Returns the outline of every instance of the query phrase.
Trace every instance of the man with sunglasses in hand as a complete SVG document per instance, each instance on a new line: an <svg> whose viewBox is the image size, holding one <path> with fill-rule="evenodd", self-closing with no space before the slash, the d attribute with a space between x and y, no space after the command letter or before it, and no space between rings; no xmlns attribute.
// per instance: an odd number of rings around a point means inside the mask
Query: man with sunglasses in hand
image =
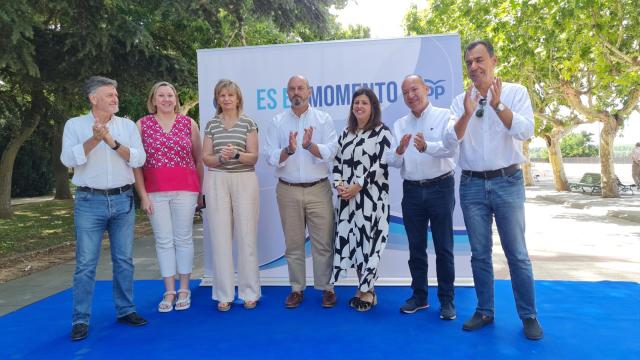
<svg viewBox="0 0 640 360"><path fill-rule="evenodd" d="M543 331L537 319L533 272L525 241L524 186L520 164L526 160L522 153L522 142L533 136L534 118L530 99L526 88L522 85L503 82L493 74L498 60L489 41L481 40L470 43L465 50L464 57L469 76L472 82L466 92L457 96L452 103L451 111L457 122L448 134L447 141L457 141L460 145L459 165L462 170L460 185L460 201L472 251L471 262L476 293L478 300L476 310L472 317L464 323L463 330L470 331L479 329L494 321L494 280L492 258L492 224L495 219L502 247L507 258L518 315L523 323L525 336L533 341L543 338Z"/></svg>

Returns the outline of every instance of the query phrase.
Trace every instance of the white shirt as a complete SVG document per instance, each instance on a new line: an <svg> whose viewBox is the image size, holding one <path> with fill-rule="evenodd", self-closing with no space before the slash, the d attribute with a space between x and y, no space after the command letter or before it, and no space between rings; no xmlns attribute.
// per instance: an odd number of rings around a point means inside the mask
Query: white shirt
<svg viewBox="0 0 640 360"><path fill-rule="evenodd" d="M519 164L527 161L522 154L522 141L532 138L534 130L534 117L530 99L526 88L521 85L506 82L502 84L501 102L512 111L513 117L511 129L506 128L490 104L491 92L488 93L487 103L484 107L484 116L479 118L474 115L470 119L463 138L458 140L453 127L449 130L446 141L455 141L460 142L460 150L459 165L463 170L482 171L496 170L515 164ZM464 114L464 102L465 92L455 98L451 107L452 116L457 120Z"/></svg>
<svg viewBox="0 0 640 360"><path fill-rule="evenodd" d="M401 169L401 176L407 180L419 180L432 179L451 171L455 168L454 158L458 149L458 143L450 141L445 143L443 140L447 134L448 129L453 127L455 123L449 110L436 107L429 103L427 107L422 113L420 117L416 117L411 113L397 120L393 126L393 133L394 137L391 149L388 153L388 165ZM426 149L424 153L420 153L415 147L413 141L417 132L423 132L426 144ZM395 152L401 138L406 134L412 135L409 145L401 156Z"/></svg>
<svg viewBox="0 0 640 360"><path fill-rule="evenodd" d="M144 164L146 157L138 130L134 122L129 119L113 116L107 124L110 133L114 140L129 148L130 156L128 163L120 156L103 141L102 141L85 156L83 144L86 140L93 136L93 127L95 120L93 114L90 112L85 115L73 118L67 121L64 128L62 150L60 159L65 166L74 168L73 185L100 189L111 189L134 183L134 178L132 168L140 167Z"/></svg>
<svg viewBox="0 0 640 360"><path fill-rule="evenodd" d="M337 149L337 137L332 118L325 112L310 107L299 118L290 109L275 116L271 125L267 130L265 151L267 155L267 162L272 166L276 167L276 176L287 182L296 183L305 183L312 182L329 177L329 166L334 160ZM304 128L314 127L312 142L317 145L322 158L318 158L302 147ZM282 149L288 146L290 131L298 131L296 152L281 163L279 162Z"/></svg>

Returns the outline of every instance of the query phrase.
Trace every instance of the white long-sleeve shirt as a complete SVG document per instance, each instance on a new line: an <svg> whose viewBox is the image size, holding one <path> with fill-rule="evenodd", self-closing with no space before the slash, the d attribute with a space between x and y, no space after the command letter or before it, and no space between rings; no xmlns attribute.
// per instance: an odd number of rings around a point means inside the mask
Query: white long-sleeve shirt
<svg viewBox="0 0 640 360"><path fill-rule="evenodd" d="M132 168L140 167L145 163L146 157L138 130L134 122L129 119L113 116L107 124L111 136L120 143L129 148L130 154L128 163L120 156L103 141L102 141L85 156L83 144L86 140L93 136L93 126L96 120L90 111L88 114L70 119L66 123L64 128L62 150L60 159L65 166L74 168L73 184L98 189L111 189L134 183L134 177Z"/></svg>
<svg viewBox="0 0 640 360"><path fill-rule="evenodd" d="M332 118L325 112L310 107L299 117L289 110L276 115L267 130L265 151L267 155L267 163L276 168L276 177L291 183L305 183L317 181L328 177L330 172L330 166L334 159L337 151L337 137ZM322 158L318 158L302 147L304 128L313 127L312 142L317 145ZM290 131L297 131L297 143L296 152L287 158L284 162L280 162L281 150L289 145L289 135Z"/></svg>
<svg viewBox="0 0 640 360"><path fill-rule="evenodd" d="M447 141L460 142L459 166L464 170L479 171L487 171L500 169L515 164L523 163L526 159L522 154L522 141L532 138L534 131L534 117L531 102L526 88L522 85L503 82L500 102L513 111L513 118L511 128L506 128L490 104L492 92L488 92L487 103L484 107L484 115L480 118L473 115L469 122L463 137L459 140L453 128L448 131ZM457 120L464 114L464 102L465 92L455 98L451 107L452 116Z"/></svg>
<svg viewBox="0 0 640 360"><path fill-rule="evenodd" d="M427 107L422 113L420 117L416 117L411 113L397 120L393 126L393 132L394 138L391 149L388 153L387 161L389 165L401 169L401 175L403 179L416 181L435 178L453 170L455 166L454 158L458 149L458 142L443 142L449 128L455 124L448 109L438 108L429 103ZM424 153L420 153L414 146L414 137L418 132L422 132L427 146ZM412 135L409 145L402 155L396 154L396 149L401 139L406 134Z"/></svg>

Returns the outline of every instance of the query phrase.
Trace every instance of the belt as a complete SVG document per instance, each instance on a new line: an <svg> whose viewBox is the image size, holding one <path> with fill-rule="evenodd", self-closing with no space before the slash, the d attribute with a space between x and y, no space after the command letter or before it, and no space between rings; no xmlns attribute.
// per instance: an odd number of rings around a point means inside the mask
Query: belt
<svg viewBox="0 0 640 360"><path fill-rule="evenodd" d="M76 188L76 191L87 192L104 195L115 195L123 193L131 189L133 185L129 184L128 184L118 188L106 189L96 189L88 187L80 186Z"/></svg>
<svg viewBox="0 0 640 360"><path fill-rule="evenodd" d="M495 170L485 171L477 171L463 170L461 175L468 176L483 179L491 179L502 176L510 176L517 172L520 168L519 164L514 164L507 167Z"/></svg>
<svg viewBox="0 0 640 360"><path fill-rule="evenodd" d="M281 179L279 179L279 182L285 185L291 186L298 187L306 188L314 186L322 182L327 181L327 178L324 178L313 182L303 183L290 183Z"/></svg>
<svg viewBox="0 0 640 360"><path fill-rule="evenodd" d="M453 171L450 171L446 173L437 177L429 179L417 180L404 180L404 182L410 184L425 187L429 186L434 185L447 178L453 175Z"/></svg>

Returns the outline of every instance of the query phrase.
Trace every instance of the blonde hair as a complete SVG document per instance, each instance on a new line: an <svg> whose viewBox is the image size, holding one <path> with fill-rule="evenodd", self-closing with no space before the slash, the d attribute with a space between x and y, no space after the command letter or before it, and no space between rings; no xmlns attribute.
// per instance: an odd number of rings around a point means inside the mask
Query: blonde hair
<svg viewBox="0 0 640 360"><path fill-rule="evenodd" d="M170 83L165 81L156 82L152 87L147 100L147 108L150 113L153 114L157 113L157 107L155 103L154 105L154 100L156 93L160 87L165 86L171 88L173 92L176 99L176 104L174 108L175 113L179 113L181 107L177 91L174 86Z"/></svg>
<svg viewBox="0 0 640 360"><path fill-rule="evenodd" d="M229 90L235 93L238 103L237 105L238 115L242 114L243 110L243 99L241 91L239 87L236 83L231 80L225 79L221 79L216 85L214 89L214 100L216 107L216 113L217 115L222 113L222 109L221 105L217 103L217 99L223 90Z"/></svg>

